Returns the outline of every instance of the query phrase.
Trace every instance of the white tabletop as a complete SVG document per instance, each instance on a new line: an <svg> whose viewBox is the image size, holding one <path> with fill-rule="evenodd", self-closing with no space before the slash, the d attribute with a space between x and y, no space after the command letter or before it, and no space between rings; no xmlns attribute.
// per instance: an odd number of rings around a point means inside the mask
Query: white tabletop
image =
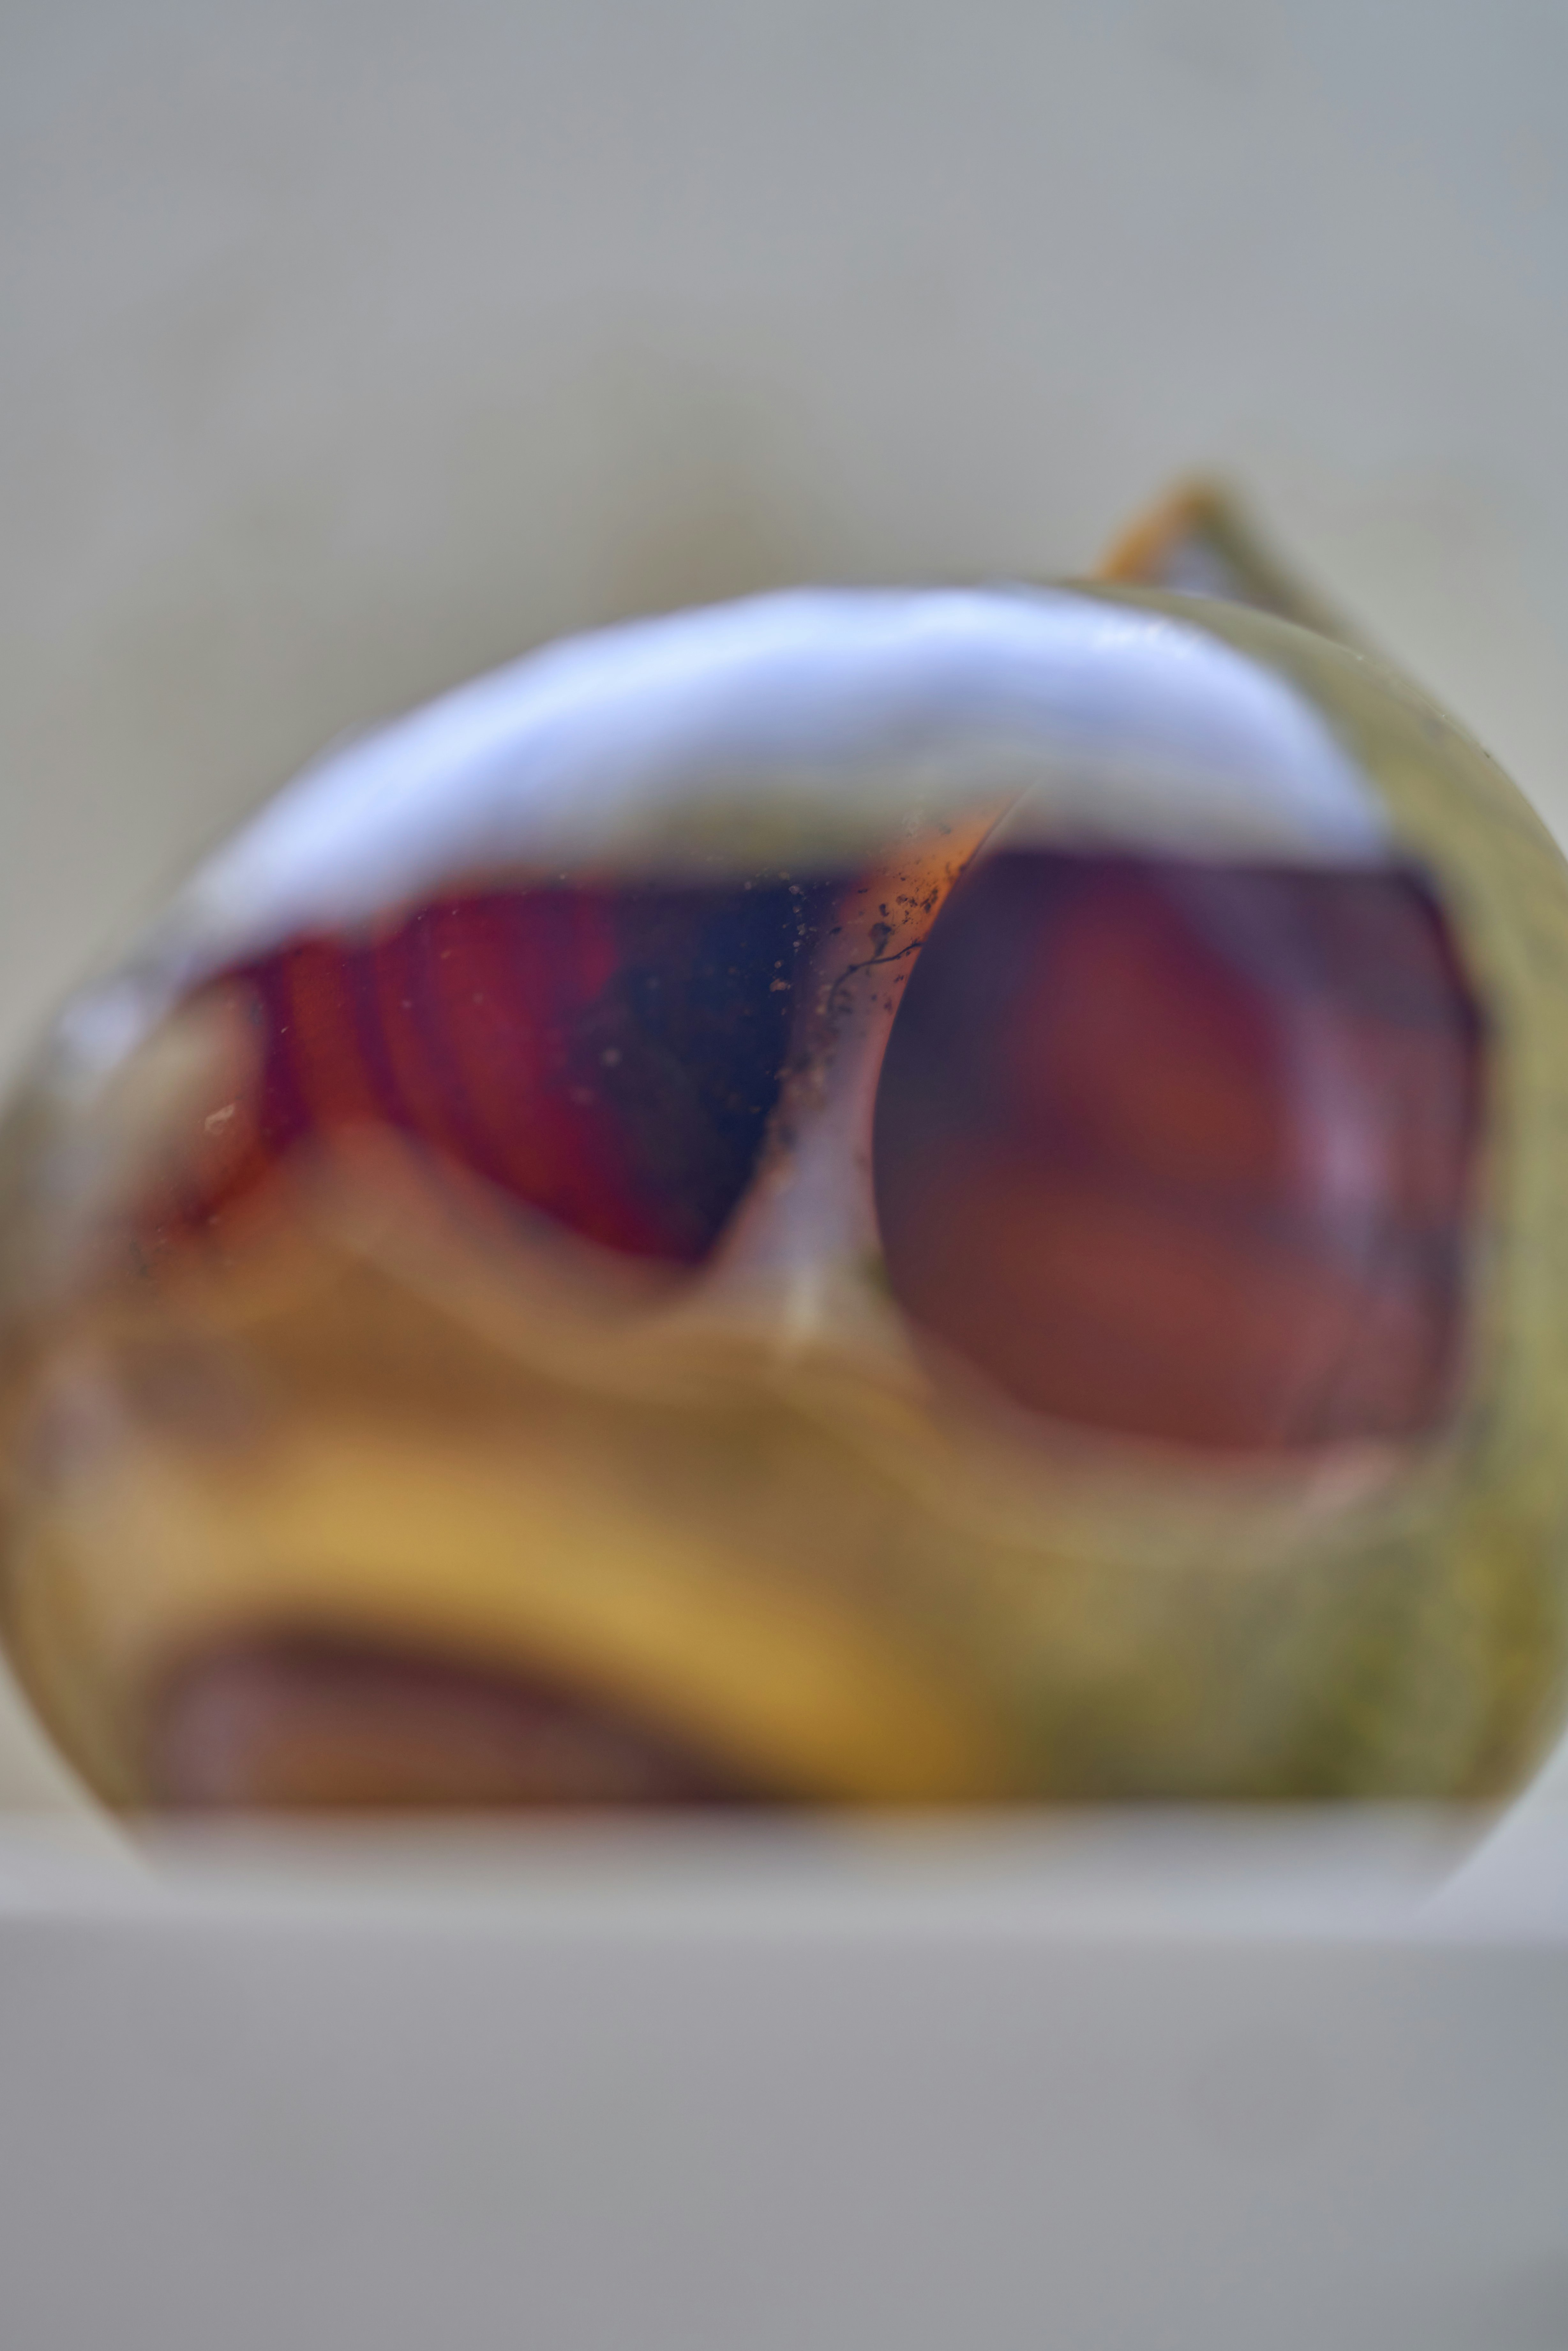
<svg viewBox="0 0 1568 2351"><path fill-rule="evenodd" d="M8 2351L112 2343L122 2351L477 2351L636 2345L647 2351L1021 2351L1043 2344L1134 2351L1546 2351L1568 2323L1568 1818L1542 1818L1452 1871L1473 1822L1344 1813L908 1826L897 1834L572 1833L209 1841L114 1856L15 1830L0 1850L0 2288Z"/></svg>

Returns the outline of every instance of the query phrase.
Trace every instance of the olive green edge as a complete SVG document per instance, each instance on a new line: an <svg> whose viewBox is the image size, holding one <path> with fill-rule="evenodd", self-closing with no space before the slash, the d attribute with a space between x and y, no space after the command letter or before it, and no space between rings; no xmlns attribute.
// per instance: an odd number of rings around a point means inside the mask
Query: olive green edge
<svg viewBox="0 0 1568 2351"><path fill-rule="evenodd" d="M1479 744L1399 674L1374 658L1267 615L1210 601L1096 587L1091 592L1180 612L1302 688L1383 797L1403 851L1429 872L1454 917L1488 1019L1490 1156L1470 1375L1456 1425L1427 1460L1369 1512L1351 1512L1344 1540L1328 1545L1288 1608L1272 1608L1272 1639L1316 1656L1322 1696L1316 1725L1300 1720L1277 1792L1487 1795L1513 1785L1538 1758L1560 1720L1568 1689L1568 866L1542 821ZM1256 1657L1252 1694L1261 1699L1273 1678ZM1334 1672L1322 1674L1323 1640L1339 1652Z"/></svg>

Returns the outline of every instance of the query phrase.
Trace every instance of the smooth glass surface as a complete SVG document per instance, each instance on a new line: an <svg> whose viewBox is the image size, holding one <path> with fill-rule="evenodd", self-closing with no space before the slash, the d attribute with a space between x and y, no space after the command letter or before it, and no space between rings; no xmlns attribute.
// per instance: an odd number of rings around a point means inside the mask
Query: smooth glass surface
<svg viewBox="0 0 1568 2351"><path fill-rule="evenodd" d="M633 625L538 654L326 759L208 862L131 962L68 1007L0 1138L0 1438L7 1480L0 1583L10 1653L67 1753L123 1805L939 1804L1073 1798L1473 1797L1516 1780L1558 1720L1568 1648L1568 890L1558 858L1485 757L1406 684L1321 636L1219 601L1117 590L797 594Z"/></svg>

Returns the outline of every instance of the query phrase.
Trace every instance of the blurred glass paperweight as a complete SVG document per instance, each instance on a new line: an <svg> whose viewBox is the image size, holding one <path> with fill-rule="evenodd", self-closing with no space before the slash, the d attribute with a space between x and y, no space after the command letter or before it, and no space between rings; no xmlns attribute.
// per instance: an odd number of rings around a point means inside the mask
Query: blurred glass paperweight
<svg viewBox="0 0 1568 2351"><path fill-rule="evenodd" d="M1040 1799L1477 1799L1517 1784L1556 1727L1568 1655L1568 874L1541 824L1480 748L1262 558L1224 502L1200 493L1166 508L1089 585L789 592L630 624L546 649L327 757L207 862L131 962L68 1007L14 1105L0 1144L6 1642L63 1751L120 1807L1005 1803Z"/></svg>

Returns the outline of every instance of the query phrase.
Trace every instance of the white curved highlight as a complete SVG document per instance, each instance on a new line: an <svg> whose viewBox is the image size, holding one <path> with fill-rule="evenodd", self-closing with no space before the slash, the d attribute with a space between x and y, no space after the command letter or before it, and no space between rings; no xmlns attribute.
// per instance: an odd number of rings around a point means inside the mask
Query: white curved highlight
<svg viewBox="0 0 1568 2351"><path fill-rule="evenodd" d="M175 906L172 937L193 961L226 960L304 932L356 925L459 877L497 870L692 857L694 840L744 871L747 820L766 815L770 841L796 840L801 865L856 851L997 793L1027 793L1018 820L1031 835L1183 853L1360 864L1387 855L1383 814L1367 783L1312 705L1282 679L1186 620L1062 589L951 591L797 590L621 626L556 644L437 700L308 769L201 871Z"/></svg>

